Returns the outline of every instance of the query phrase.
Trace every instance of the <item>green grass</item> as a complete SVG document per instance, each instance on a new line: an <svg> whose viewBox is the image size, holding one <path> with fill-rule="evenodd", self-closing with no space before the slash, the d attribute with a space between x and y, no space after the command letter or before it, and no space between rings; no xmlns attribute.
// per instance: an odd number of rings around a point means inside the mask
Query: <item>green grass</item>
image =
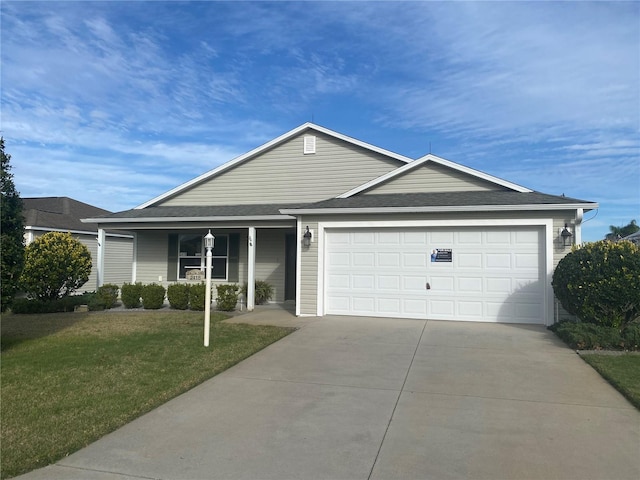
<svg viewBox="0 0 640 480"><path fill-rule="evenodd" d="M583 354L580 356L605 378L610 383L626 397L636 408L640 409L640 355L626 354L616 355Z"/></svg>
<svg viewBox="0 0 640 480"><path fill-rule="evenodd" d="M1 327L1 459L1 478L8 478L52 463L77 450L219 373L290 333L293 329L220 323L226 316L216 313L212 315L210 348L203 347L203 312L154 311L116 312L101 312L36 315L3 315Z"/></svg>

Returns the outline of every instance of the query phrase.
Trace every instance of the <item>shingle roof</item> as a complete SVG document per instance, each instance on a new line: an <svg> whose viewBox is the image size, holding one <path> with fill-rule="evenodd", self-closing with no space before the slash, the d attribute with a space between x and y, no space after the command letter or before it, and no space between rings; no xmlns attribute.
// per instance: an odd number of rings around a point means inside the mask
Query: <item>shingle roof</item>
<svg viewBox="0 0 640 480"><path fill-rule="evenodd" d="M283 204L251 204L247 205L202 206L166 206L148 207L140 209L133 209L112 214L100 217L106 220L125 219L159 218L166 219L202 218L209 217L250 217L273 216L282 216L280 210L284 208L296 208L301 205Z"/></svg>
<svg viewBox="0 0 640 480"><path fill-rule="evenodd" d="M334 198L302 206L301 209L325 209L380 208L440 207L516 206L535 205L565 205L586 204L593 205L593 203L568 197L552 195L536 192L496 191L464 191L456 192L416 193L358 195L346 198Z"/></svg>
<svg viewBox="0 0 640 480"><path fill-rule="evenodd" d="M112 212L66 197L41 197L37 198L23 198L23 214L25 221L25 226L34 227L46 228L58 230L93 231L97 232L98 228L98 224L84 223L80 222L82 218L101 216Z"/></svg>

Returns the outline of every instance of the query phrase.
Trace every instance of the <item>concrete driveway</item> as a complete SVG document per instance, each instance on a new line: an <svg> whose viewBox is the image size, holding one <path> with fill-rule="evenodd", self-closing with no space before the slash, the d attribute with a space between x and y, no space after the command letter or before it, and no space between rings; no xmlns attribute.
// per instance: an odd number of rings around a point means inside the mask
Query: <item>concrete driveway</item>
<svg viewBox="0 0 640 480"><path fill-rule="evenodd" d="M340 317L307 320L304 327L229 370L50 467L24 475L24 479L88 479L121 480L135 478L172 479L622 479L640 479L640 413L577 356L543 327L492 324Z"/></svg>

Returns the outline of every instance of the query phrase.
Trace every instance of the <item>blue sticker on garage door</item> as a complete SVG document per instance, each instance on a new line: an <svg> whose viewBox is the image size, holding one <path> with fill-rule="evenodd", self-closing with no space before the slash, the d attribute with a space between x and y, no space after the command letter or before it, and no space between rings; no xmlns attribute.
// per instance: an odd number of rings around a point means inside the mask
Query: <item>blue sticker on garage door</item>
<svg viewBox="0 0 640 480"><path fill-rule="evenodd" d="M452 262L452 249L433 249L431 253L431 262Z"/></svg>

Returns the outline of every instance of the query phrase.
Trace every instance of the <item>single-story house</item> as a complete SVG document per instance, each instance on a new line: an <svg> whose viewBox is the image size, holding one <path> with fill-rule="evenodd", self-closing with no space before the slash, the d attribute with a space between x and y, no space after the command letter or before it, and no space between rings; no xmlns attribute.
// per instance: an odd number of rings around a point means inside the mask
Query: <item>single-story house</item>
<svg viewBox="0 0 640 480"><path fill-rule="evenodd" d="M133 245L133 235L128 232L99 229L96 223L83 223L80 219L92 216L98 216L110 214L112 212L66 197L28 197L23 199L23 215L25 223L25 241L26 245L48 232L58 232L69 233L87 247L92 257L92 271L88 281L82 288L86 290L92 290L105 283L113 283L120 286L125 282L130 282L132 275Z"/></svg>
<svg viewBox="0 0 640 480"><path fill-rule="evenodd" d="M102 228L134 232L134 281L163 283L189 282L189 271L205 268L203 237L210 230L216 238L213 253L213 277L216 282L248 282L247 308L254 308L253 280L264 280L275 286L275 302L293 301L297 316L344 315L551 324L559 312L551 286L552 273L559 260L570 251L571 243L580 243L583 213L598 207L597 203L537 192L523 186L430 154L414 160L311 123L306 123L131 210L86 219Z"/></svg>

